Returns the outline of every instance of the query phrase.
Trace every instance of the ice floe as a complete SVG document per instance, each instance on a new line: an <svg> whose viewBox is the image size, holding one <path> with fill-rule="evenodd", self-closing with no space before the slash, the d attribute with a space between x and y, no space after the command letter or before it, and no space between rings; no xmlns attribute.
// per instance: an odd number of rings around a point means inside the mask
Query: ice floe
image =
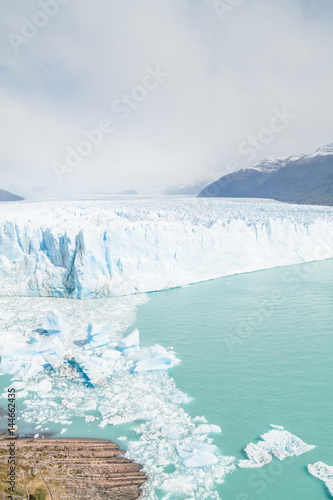
<svg viewBox="0 0 333 500"><path fill-rule="evenodd" d="M319 461L318 463L308 465L308 472L313 476L324 482L324 483L328 489L332 497L333 497L333 466L329 466L324 463Z"/></svg>
<svg viewBox="0 0 333 500"><path fill-rule="evenodd" d="M259 468L271 462L273 455L280 460L283 460L288 457L297 456L312 450L316 446L307 444L301 440L301 439L287 431L283 427L272 425L273 429L261 436L261 440L256 443L250 443L244 450L249 460L240 460L237 465L241 468Z"/></svg>

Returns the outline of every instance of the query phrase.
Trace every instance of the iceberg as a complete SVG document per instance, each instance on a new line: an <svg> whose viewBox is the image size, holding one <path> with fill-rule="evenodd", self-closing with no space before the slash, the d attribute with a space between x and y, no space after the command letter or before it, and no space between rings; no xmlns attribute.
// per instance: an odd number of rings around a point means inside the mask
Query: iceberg
<svg viewBox="0 0 333 500"><path fill-rule="evenodd" d="M0 274L2 295L83 298L94 298L127 295L175 287L229 275L325 259L333 257L333 207L293 205L258 201L201 199L191 200L129 200L67 202L59 201L12 204L9 221L7 208L0 205ZM62 328L55 318L51 318L45 330Z"/></svg>
<svg viewBox="0 0 333 500"><path fill-rule="evenodd" d="M85 357L79 354L75 358L74 365L78 367L78 368L84 375L89 382L94 386L99 386L104 384L106 380L106 376L101 366L101 359L95 356Z"/></svg>
<svg viewBox="0 0 333 500"><path fill-rule="evenodd" d="M272 454L263 447L258 444L251 443L247 445L244 451L247 456L248 456L248 460L240 460L237 465L241 468L259 468L271 462L273 457Z"/></svg>
<svg viewBox="0 0 333 500"><path fill-rule="evenodd" d="M134 368L134 372L138 372L166 370L172 366L173 360L172 358L155 356L147 357L139 360Z"/></svg>
<svg viewBox="0 0 333 500"><path fill-rule="evenodd" d="M95 411L97 407L97 405L96 400L87 400L78 405L77 404L77 408L80 410L87 411Z"/></svg>
<svg viewBox="0 0 333 500"><path fill-rule="evenodd" d="M184 463L185 467L192 468L200 468L217 464L219 460L218 459L215 455L209 452L203 451L199 451L192 453L190 457L184 459Z"/></svg>
<svg viewBox="0 0 333 500"><path fill-rule="evenodd" d="M324 483L328 489L331 496L333 497L333 466L329 466L324 463L319 461L318 463L308 465L308 472L313 476L324 482Z"/></svg>
<svg viewBox="0 0 333 500"><path fill-rule="evenodd" d="M315 445L308 445L299 438L287 431L283 427L275 426L270 426L274 428L261 436L261 440L257 444L251 443L245 448L245 452L248 456L248 460L240 460L237 465L241 468L258 468L268 464L274 456L280 460L283 460L288 457L298 456L315 448Z"/></svg>
<svg viewBox="0 0 333 500"><path fill-rule="evenodd" d="M139 330L135 328L128 336L124 338L119 342L118 347L121 350L137 347L139 346Z"/></svg>
<svg viewBox="0 0 333 500"><path fill-rule="evenodd" d="M68 331L69 325L67 321L64 317L60 312L56 310L48 311L43 327L44 331L50 335L57 334L57 335L66 333Z"/></svg>
<svg viewBox="0 0 333 500"><path fill-rule="evenodd" d="M84 345L84 349L95 349L109 344L110 342L109 334L109 330L108 326L91 323L89 323L87 332L88 334L86 344Z"/></svg>
<svg viewBox="0 0 333 500"><path fill-rule="evenodd" d="M203 434L208 434L221 433L221 429L219 426L215 425L206 424L202 424L195 428L193 432L194 435Z"/></svg>

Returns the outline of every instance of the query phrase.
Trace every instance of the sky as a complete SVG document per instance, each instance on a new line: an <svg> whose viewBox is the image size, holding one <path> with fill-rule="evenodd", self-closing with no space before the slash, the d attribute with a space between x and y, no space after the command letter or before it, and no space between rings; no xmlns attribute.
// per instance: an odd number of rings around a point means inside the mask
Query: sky
<svg viewBox="0 0 333 500"><path fill-rule="evenodd" d="M0 108L1 112L0 187L28 197L55 195L69 196L84 193L118 193L132 188L142 194L160 194L169 186L204 181L211 182L231 171L249 167L264 158L311 152L333 141L331 121L332 109L333 68L331 63L333 44L333 2L329 0L117 0L0 0Z"/></svg>

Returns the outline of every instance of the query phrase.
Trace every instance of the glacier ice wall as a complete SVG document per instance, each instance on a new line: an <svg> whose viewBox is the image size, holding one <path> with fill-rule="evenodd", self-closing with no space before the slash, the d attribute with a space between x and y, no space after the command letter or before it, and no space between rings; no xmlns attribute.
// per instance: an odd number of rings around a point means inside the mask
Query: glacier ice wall
<svg viewBox="0 0 333 500"><path fill-rule="evenodd" d="M199 199L167 200L130 200L20 203L0 206L0 263L1 295L41 296L83 298L116 296L164 289L229 275L329 258L333 257L333 208L301 206L254 200L250 201Z"/></svg>

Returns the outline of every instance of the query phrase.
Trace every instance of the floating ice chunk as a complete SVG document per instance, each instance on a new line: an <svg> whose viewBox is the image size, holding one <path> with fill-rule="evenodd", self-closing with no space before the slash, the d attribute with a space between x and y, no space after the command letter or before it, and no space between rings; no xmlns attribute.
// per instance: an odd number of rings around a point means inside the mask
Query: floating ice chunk
<svg viewBox="0 0 333 500"><path fill-rule="evenodd" d="M85 417L85 421L88 423L92 422L96 420L96 417L91 415L89 415Z"/></svg>
<svg viewBox="0 0 333 500"><path fill-rule="evenodd" d="M103 405L100 405L98 408L98 412L100 413L103 418L103 419L108 416L111 415L112 411L111 407Z"/></svg>
<svg viewBox="0 0 333 500"><path fill-rule="evenodd" d="M60 433L60 434L64 434L67 430L67 428L63 428Z"/></svg>
<svg viewBox="0 0 333 500"><path fill-rule="evenodd" d="M203 423L207 423L207 419L203 416L195 416L197 417L193 418L193 421L196 422Z"/></svg>
<svg viewBox="0 0 333 500"><path fill-rule="evenodd" d="M28 341L28 344L40 344L41 341L40 336L37 332L32 332Z"/></svg>
<svg viewBox="0 0 333 500"><path fill-rule="evenodd" d="M197 451L192 454L189 458L184 459L183 464L184 462L185 467L192 468L201 468L214 465L218 463L218 457L211 453L206 451Z"/></svg>
<svg viewBox="0 0 333 500"><path fill-rule="evenodd" d="M313 445L308 445L296 436L285 430L280 431L276 430L272 430L262 435L261 438L264 442L265 449L281 460L293 456L298 456L311 450L316 447Z"/></svg>
<svg viewBox="0 0 333 500"><path fill-rule="evenodd" d="M179 440L183 437L185 433L185 429L183 425L179 424L167 424L162 427L161 433L162 432L163 437L173 440Z"/></svg>
<svg viewBox="0 0 333 500"><path fill-rule="evenodd" d="M284 430L284 427L283 426L273 425L275 424L270 424L270 427L273 429L278 430L282 430L280 431Z"/></svg>
<svg viewBox="0 0 333 500"><path fill-rule="evenodd" d="M187 395L189 394L184 393L178 389L174 389L176 390L170 391L170 392L167 396L168 401L175 404L179 405L189 403L189 401L192 399Z"/></svg>
<svg viewBox="0 0 333 500"><path fill-rule="evenodd" d="M179 446L178 448L177 446L178 452L180 457L184 459L188 458L194 454L192 453L203 452L208 452L214 454L218 451L218 450L217 446L203 442L197 441L195 441L190 444L188 444L184 447Z"/></svg>
<svg viewBox="0 0 333 500"><path fill-rule="evenodd" d="M122 436L118 437L118 440L121 441L126 441L127 439L127 437L125 436Z"/></svg>
<svg viewBox="0 0 333 500"><path fill-rule="evenodd" d="M15 379L27 380L31 377L35 376L43 371L44 369L45 360L43 356L39 355L37 351L31 350L24 344L11 342L3 351L0 360L0 371L1 371L10 375L14 375Z"/></svg>
<svg viewBox="0 0 333 500"><path fill-rule="evenodd" d="M65 350L64 346L62 342L59 338L53 338L52 340L42 345L34 348L39 351L38 352L44 356L45 360L53 369L57 369L63 364L65 355Z"/></svg>
<svg viewBox="0 0 333 500"><path fill-rule="evenodd" d="M313 476L324 482L324 483L328 489L332 497L333 497L333 466L329 466L324 463L319 461L318 463L308 465L308 472Z"/></svg>
<svg viewBox="0 0 333 500"><path fill-rule="evenodd" d="M221 429L220 427L216 425L206 424L202 424L193 430L193 434L195 435L206 434L221 433Z"/></svg>
<svg viewBox="0 0 333 500"><path fill-rule="evenodd" d="M139 360L134 368L134 372L153 371L166 370L173 366L173 359L165 357L154 356L152 357L146 357Z"/></svg>
<svg viewBox="0 0 333 500"><path fill-rule="evenodd" d="M109 418L105 421L107 424L114 425L120 425L128 423L134 422L137 420L137 416L135 415L128 415L124 416L117 416Z"/></svg>
<svg viewBox="0 0 333 500"><path fill-rule="evenodd" d="M253 443L250 443L244 450L249 459L247 460L240 460L237 465L241 468L259 468L270 463L272 459L272 455L267 451L263 447Z"/></svg>
<svg viewBox="0 0 333 500"><path fill-rule="evenodd" d="M162 484L161 488L165 491L175 495L193 495L197 489L196 485L186 476L179 476L174 477L165 480Z"/></svg>
<svg viewBox="0 0 333 500"><path fill-rule="evenodd" d="M46 396L51 392L52 388L52 384L49 379L45 379L34 385L28 385L27 389L32 392L36 392L38 396L42 398Z"/></svg>
<svg viewBox="0 0 333 500"><path fill-rule="evenodd" d="M242 460L237 464L242 468L254 468L261 467L270 462L273 455L281 461L287 457L298 456L315 448L313 445L308 445L299 438L282 428L283 430L274 429L262 435L261 440L256 444L251 443L245 448L245 452L248 456L250 460Z"/></svg>
<svg viewBox="0 0 333 500"><path fill-rule="evenodd" d="M96 400L87 400L78 405L77 404L77 408L80 410L87 411L95 411L97 407L97 405Z"/></svg>
<svg viewBox="0 0 333 500"><path fill-rule="evenodd" d="M118 360L110 358L109 359L101 357L101 368L106 377L110 377L116 372L122 369L123 365L120 360ZM134 365L133 364L132 361L130 366Z"/></svg>
<svg viewBox="0 0 333 500"><path fill-rule="evenodd" d="M75 359L76 364L92 385L96 386L105 384L106 377L101 367L101 358L97 358L96 356L92 356L88 358L78 355Z"/></svg>
<svg viewBox="0 0 333 500"><path fill-rule="evenodd" d="M135 347L139 347L139 330L135 328L128 336L124 338L119 342L118 347L121 351L122 350Z"/></svg>
<svg viewBox="0 0 333 500"><path fill-rule="evenodd" d="M57 334L62 334L66 333L69 329L69 324L63 315L57 310L50 310L47 314L45 321L43 325L43 329L50 335Z"/></svg>
<svg viewBox="0 0 333 500"><path fill-rule="evenodd" d="M87 340L86 344L84 345L84 349L92 349L102 347L110 343L109 331L109 327L105 325L102 325L94 323L89 323L87 333L88 333Z"/></svg>
<svg viewBox="0 0 333 500"><path fill-rule="evenodd" d="M76 408L77 405L76 405L75 401L65 399L61 401L62 406L66 407L64 408L72 409Z"/></svg>
<svg viewBox="0 0 333 500"><path fill-rule="evenodd" d="M6 388L6 390L10 388L14 388L16 391L16 392L25 388L27 383L23 381L13 381L10 386L11 387Z"/></svg>
<svg viewBox="0 0 333 500"><path fill-rule="evenodd" d="M134 419L137 420L149 421L155 418L159 414L159 410L155 409L153 410L142 410L138 412L136 412L133 416Z"/></svg>
<svg viewBox="0 0 333 500"><path fill-rule="evenodd" d="M219 460L215 453L219 451L215 445L208 444L203 442L197 441L198 442L193 442L184 447L179 446L177 447L179 455L183 460L184 466L188 468L200 468L217 464Z"/></svg>
<svg viewBox="0 0 333 500"><path fill-rule="evenodd" d="M106 349L103 353L101 357L103 358L101 359L115 360L119 359L121 357L121 353L117 350L113 349Z"/></svg>

